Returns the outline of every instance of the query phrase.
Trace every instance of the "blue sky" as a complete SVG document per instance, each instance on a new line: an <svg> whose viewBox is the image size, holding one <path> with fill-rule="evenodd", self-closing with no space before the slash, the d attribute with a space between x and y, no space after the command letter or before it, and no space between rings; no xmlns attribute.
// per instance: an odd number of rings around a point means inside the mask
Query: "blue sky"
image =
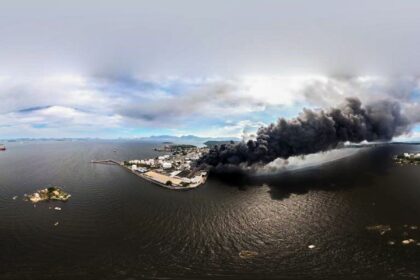
<svg viewBox="0 0 420 280"><path fill-rule="evenodd" d="M412 35L420 32L419 2L406 0L399 2L374 0L341 2L328 0L314 1L305 0L283 1L270 0L150 1L113 0L102 2L92 1L4 0L0 13L0 138L33 137L99 137L103 138L138 137L160 134L214 136L250 136L261 126L274 122L280 117L289 118L296 117L303 108L319 109L339 105L347 97L357 97L365 103L386 99L398 101L413 121L413 133L401 137L413 138L419 135L416 112L419 112L420 37Z"/></svg>

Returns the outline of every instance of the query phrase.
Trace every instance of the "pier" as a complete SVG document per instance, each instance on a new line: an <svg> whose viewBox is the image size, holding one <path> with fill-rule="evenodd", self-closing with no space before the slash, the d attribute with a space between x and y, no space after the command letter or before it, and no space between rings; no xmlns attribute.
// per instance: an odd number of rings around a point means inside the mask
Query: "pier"
<svg viewBox="0 0 420 280"><path fill-rule="evenodd" d="M91 163L102 164L112 164L121 165L121 163L111 159L106 159L108 160L92 160Z"/></svg>

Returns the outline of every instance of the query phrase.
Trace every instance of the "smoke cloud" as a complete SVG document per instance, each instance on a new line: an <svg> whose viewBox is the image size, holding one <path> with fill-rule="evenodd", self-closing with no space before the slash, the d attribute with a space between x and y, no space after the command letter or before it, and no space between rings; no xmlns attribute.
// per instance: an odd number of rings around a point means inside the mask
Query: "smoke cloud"
<svg viewBox="0 0 420 280"><path fill-rule="evenodd" d="M212 166L228 165L233 166L250 166L257 163L266 164L278 158L286 159L290 157L315 153L336 148L339 144L347 141L357 143L364 141L389 141L395 136L401 135L409 130L411 122L402 111L399 103L395 101L384 100L363 106L360 100L356 98L347 98L345 104L338 107L318 111L306 109L296 118L289 120L281 118L275 123L260 128L257 133L256 139L236 144L222 145L212 148L209 153L201 159L202 163Z"/></svg>

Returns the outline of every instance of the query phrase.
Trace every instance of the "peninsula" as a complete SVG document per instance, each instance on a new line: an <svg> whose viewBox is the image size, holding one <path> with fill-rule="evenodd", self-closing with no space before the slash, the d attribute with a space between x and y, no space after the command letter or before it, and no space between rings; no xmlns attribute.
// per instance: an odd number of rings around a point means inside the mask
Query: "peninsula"
<svg viewBox="0 0 420 280"><path fill-rule="evenodd" d="M162 148L158 148L154 150L167 152L167 154L147 159L132 159L121 162L109 159L105 160L92 160L92 163L117 164L134 174L146 180L165 188L175 190L187 190L196 188L205 183L208 175L208 170L197 166L197 161L203 154L208 153L209 149L206 147L198 147L191 145L167 145Z"/></svg>

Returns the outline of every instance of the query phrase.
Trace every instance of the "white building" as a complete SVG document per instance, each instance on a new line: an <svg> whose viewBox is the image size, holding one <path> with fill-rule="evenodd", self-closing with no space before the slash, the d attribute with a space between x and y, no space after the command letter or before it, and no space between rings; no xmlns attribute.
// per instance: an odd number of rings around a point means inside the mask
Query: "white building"
<svg viewBox="0 0 420 280"><path fill-rule="evenodd" d="M201 157L197 154L190 154L189 157L189 159L193 160L197 160Z"/></svg>
<svg viewBox="0 0 420 280"><path fill-rule="evenodd" d="M202 177L200 176L196 176L192 178L191 177L191 182L194 183L201 183L202 181Z"/></svg>
<svg viewBox="0 0 420 280"><path fill-rule="evenodd" d="M134 159L136 160L130 160L129 163L132 164L140 164L141 162L141 160L140 160Z"/></svg>
<svg viewBox="0 0 420 280"><path fill-rule="evenodd" d="M188 177L184 177L180 179L182 179L182 182L190 184L188 183L191 183L191 179L187 178Z"/></svg>
<svg viewBox="0 0 420 280"><path fill-rule="evenodd" d="M155 162L154 159L149 159L145 160L141 160L137 163L133 163L136 164L140 164L149 166L153 166Z"/></svg>
<svg viewBox="0 0 420 280"><path fill-rule="evenodd" d="M162 165L163 170L164 169L168 169L172 168L172 163L168 162L163 162Z"/></svg>
<svg viewBox="0 0 420 280"><path fill-rule="evenodd" d="M170 173L170 177L174 177L178 175L178 174L182 172L179 170L175 170L177 171L174 171Z"/></svg>
<svg viewBox="0 0 420 280"><path fill-rule="evenodd" d="M170 155L162 155L164 156L159 156L158 159L161 160L165 160L170 158Z"/></svg>

